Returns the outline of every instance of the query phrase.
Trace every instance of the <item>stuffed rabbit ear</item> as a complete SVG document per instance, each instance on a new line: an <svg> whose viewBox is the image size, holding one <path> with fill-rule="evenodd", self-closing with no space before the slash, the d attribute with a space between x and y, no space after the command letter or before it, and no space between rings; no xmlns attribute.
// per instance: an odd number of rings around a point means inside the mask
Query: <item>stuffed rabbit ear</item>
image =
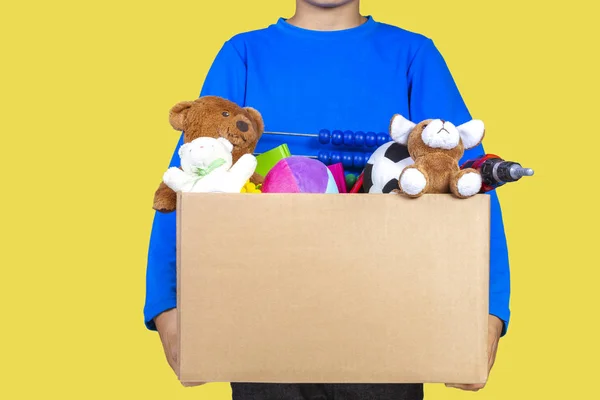
<svg viewBox="0 0 600 400"><path fill-rule="evenodd" d="M231 142L225 138L223 137L219 137L217 140L226 148L228 152L232 152L233 150L233 146Z"/></svg>
<svg viewBox="0 0 600 400"><path fill-rule="evenodd" d="M399 114L393 115L390 125L390 136L395 142L403 145L407 145L409 135L415 127L417 125Z"/></svg>
<svg viewBox="0 0 600 400"><path fill-rule="evenodd" d="M179 147L178 154L179 158L181 159L184 152L188 145L188 143L184 143Z"/></svg>
<svg viewBox="0 0 600 400"><path fill-rule="evenodd" d="M471 149L475 147L481 143L483 139L485 132L484 123L480 120L471 120L457 127L458 130L465 149Z"/></svg>

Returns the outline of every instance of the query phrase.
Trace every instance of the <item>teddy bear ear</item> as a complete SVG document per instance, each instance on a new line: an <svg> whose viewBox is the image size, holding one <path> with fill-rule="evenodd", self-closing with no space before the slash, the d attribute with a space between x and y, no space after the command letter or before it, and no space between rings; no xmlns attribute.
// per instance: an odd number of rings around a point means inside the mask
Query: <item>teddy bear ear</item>
<svg viewBox="0 0 600 400"><path fill-rule="evenodd" d="M171 108L169 115L169 121L172 127L176 130L182 131L185 130L185 120L188 112L190 108L194 103L194 101L184 101L177 104Z"/></svg>
<svg viewBox="0 0 600 400"><path fill-rule="evenodd" d="M244 107L243 109L248 112L248 113L252 119L255 123L257 128L257 133L261 136L264 130L264 122L260 112L255 109L251 107Z"/></svg>
<svg viewBox="0 0 600 400"><path fill-rule="evenodd" d="M398 143L403 145L407 145L409 135L415 127L417 125L399 114L395 114L392 118L390 125L390 135L393 140Z"/></svg>
<svg viewBox="0 0 600 400"><path fill-rule="evenodd" d="M233 150L233 146L231 142L225 138L223 137L219 137L217 140L230 152L234 151Z"/></svg>
<svg viewBox="0 0 600 400"><path fill-rule="evenodd" d="M471 120L457 127L458 130L465 149L471 149L475 147L481 143L483 139L485 132L484 123L480 120Z"/></svg>

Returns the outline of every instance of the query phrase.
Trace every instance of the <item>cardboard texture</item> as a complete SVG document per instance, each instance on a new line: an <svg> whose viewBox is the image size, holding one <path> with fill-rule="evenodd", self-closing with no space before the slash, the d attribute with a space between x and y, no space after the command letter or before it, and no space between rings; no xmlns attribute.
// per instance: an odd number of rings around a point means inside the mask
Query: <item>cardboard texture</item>
<svg viewBox="0 0 600 400"><path fill-rule="evenodd" d="M180 380L186 382L357 383L482 383L487 379L487 333L489 261L489 195L479 195L462 201L449 195L426 195L418 199L408 199L399 195L289 194L185 194L178 195L178 306L180 330Z"/></svg>

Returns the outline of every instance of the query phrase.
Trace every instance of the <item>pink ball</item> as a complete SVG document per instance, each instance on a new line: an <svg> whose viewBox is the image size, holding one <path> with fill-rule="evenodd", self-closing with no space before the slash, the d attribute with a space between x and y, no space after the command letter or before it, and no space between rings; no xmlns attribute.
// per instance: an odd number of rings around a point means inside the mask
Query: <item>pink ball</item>
<svg viewBox="0 0 600 400"><path fill-rule="evenodd" d="M315 159L299 156L292 156L287 158L280 160L266 175L261 189L262 193L339 193L336 183L332 174L325 164Z"/></svg>

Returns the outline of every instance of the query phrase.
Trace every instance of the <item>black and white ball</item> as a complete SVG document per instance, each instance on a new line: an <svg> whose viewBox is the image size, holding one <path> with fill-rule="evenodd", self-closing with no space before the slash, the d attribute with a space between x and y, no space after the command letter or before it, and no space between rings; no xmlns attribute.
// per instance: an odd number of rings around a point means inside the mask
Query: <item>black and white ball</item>
<svg viewBox="0 0 600 400"><path fill-rule="evenodd" d="M363 183L363 189L365 193L389 193L398 188L398 180L404 168L414 163L409 154L407 146L391 141L382 145L373 152L366 165L364 170Z"/></svg>

